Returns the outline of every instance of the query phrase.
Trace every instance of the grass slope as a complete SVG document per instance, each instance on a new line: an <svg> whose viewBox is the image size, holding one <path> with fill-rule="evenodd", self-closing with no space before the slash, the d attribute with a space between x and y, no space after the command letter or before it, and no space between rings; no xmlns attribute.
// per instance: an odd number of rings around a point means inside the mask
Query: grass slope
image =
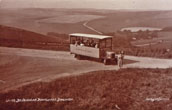
<svg viewBox="0 0 172 110"><path fill-rule="evenodd" d="M22 87L17 90L11 91L7 93L0 93L0 109L3 110L63 110L86 110L84 109L91 110L106 110L104 109L113 110L118 110L118 106L122 110L171 110L172 106L172 79L171 81L172 73L172 69L125 69L118 71L102 71L92 72L81 76L77 76L62 78L52 82L48 83L37 83ZM33 98L73 98L73 101L69 102L30 102L20 103L4 102L8 99L17 99L19 98L24 98L28 99ZM146 98L160 98L168 98L168 100L152 101L146 101Z"/></svg>
<svg viewBox="0 0 172 110"><path fill-rule="evenodd" d="M14 47L27 48L45 49L60 50L69 50L69 43L68 36L63 34L57 34L53 35L50 33L49 32L47 36L41 34L29 31L17 28L5 26L0 25L0 46Z"/></svg>
<svg viewBox="0 0 172 110"><path fill-rule="evenodd" d="M93 32L83 26L83 22L89 20L95 19L100 17L102 15L97 15L94 11L93 13L89 12L77 11L73 10L59 9L54 9L34 8L31 8L27 9L0 9L0 24L3 25L19 28L46 35L48 32L65 33L69 34L67 33L80 32L90 33ZM57 19L52 22L51 23L52 19Z"/></svg>

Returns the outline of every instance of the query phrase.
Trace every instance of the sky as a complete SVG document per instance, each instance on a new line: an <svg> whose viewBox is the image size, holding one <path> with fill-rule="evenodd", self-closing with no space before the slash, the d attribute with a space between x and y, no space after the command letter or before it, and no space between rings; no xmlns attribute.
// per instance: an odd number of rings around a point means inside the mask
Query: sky
<svg viewBox="0 0 172 110"><path fill-rule="evenodd" d="M172 0L0 0L0 8L87 8L104 9L126 9L143 10L172 10Z"/></svg>

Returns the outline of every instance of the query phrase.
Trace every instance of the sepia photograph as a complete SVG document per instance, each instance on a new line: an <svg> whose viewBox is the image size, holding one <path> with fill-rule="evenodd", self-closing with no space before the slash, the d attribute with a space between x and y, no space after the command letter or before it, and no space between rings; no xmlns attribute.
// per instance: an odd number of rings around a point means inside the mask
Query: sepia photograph
<svg viewBox="0 0 172 110"><path fill-rule="evenodd" d="M172 110L172 0L0 0L0 110Z"/></svg>

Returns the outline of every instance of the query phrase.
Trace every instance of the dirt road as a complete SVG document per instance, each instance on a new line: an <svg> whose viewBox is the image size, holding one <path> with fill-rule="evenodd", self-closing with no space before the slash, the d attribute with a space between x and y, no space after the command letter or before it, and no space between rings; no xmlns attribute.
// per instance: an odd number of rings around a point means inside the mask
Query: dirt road
<svg viewBox="0 0 172 110"><path fill-rule="evenodd" d="M131 68L137 68L135 67L140 68L168 68L172 67L172 59L161 59L155 58L143 57L129 56L125 56L125 59L129 59L134 61L138 61L135 63L124 65L124 68L130 67Z"/></svg>
<svg viewBox="0 0 172 110"><path fill-rule="evenodd" d="M84 73L91 71L102 70L117 69L117 67L112 66L114 65L108 66L104 66L104 64L98 62L94 62L85 60L77 60L68 52L50 51L44 50L24 49L16 48L12 48L0 47L0 91L7 89L12 89L15 87L17 87L31 83L39 81L50 81L59 77L67 76L72 75Z"/></svg>
<svg viewBox="0 0 172 110"><path fill-rule="evenodd" d="M103 33L99 31L92 27L88 26L89 21L87 21L82 25L92 31L96 32L98 34L103 34Z"/></svg>
<svg viewBox="0 0 172 110"><path fill-rule="evenodd" d="M103 63L85 60L77 60L68 52L53 51L41 50L28 49L12 48L0 47L0 91L3 91L16 88L17 87L35 82L40 81L50 81L57 78L66 76L82 74L87 72L99 70L111 70L118 69L118 67L113 65L111 65L105 66ZM160 59L146 58L130 56L125 56L126 60L127 59L138 61L137 62L129 64L124 64L124 68L130 67L151 68L165 68L172 67L172 58L171 60L165 59Z"/></svg>

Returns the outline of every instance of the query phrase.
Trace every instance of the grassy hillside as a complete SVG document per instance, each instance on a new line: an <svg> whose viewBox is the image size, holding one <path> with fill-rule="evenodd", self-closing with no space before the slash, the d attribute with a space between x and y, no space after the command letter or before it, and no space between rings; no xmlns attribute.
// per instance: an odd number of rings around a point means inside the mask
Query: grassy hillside
<svg viewBox="0 0 172 110"><path fill-rule="evenodd" d="M171 19L172 17L172 12L170 11L141 11L138 12L136 11L107 10L103 10L77 9L79 10L73 9L57 9L53 8L47 9L35 8L32 8L28 9L0 9L0 24L3 25L20 28L24 29L43 34L47 34L49 32L63 33L67 34L76 32L85 33L93 33L92 31L84 27L83 24L84 22L89 21L88 25L102 32L108 33L109 32L113 32L122 28L127 27L131 27L135 26L139 27L143 26L148 27L159 27L157 28L171 27L172 25Z"/></svg>
<svg viewBox="0 0 172 110"><path fill-rule="evenodd" d="M112 32L122 29L120 28L133 27L154 27L161 28L168 27L172 26L172 22L171 20L172 16L172 12L170 11L143 11L139 12L131 11L118 11L116 12L110 13L106 13L105 18L101 18L97 20L93 20L89 22L89 25L100 31L105 32Z"/></svg>
<svg viewBox="0 0 172 110"><path fill-rule="evenodd" d="M65 33L82 32L88 33L92 33L93 32L83 26L83 22L88 20L97 19L103 16L99 14L99 15L94 12L93 13L89 12L75 10L57 9L50 9L33 8L29 8L27 9L0 9L0 24L3 25L19 28L46 35L48 32Z"/></svg>
<svg viewBox="0 0 172 110"><path fill-rule="evenodd" d="M140 36L137 37L139 40L132 41L131 43L132 45L138 47L133 51L135 51L135 55L140 56L146 56L155 57L168 58L172 58L172 32L168 32L163 31L159 32L158 32L156 37L152 37L147 35L146 37L148 38L140 37ZM149 38L147 37L151 37Z"/></svg>
<svg viewBox="0 0 172 110"><path fill-rule="evenodd" d="M0 25L0 45L3 46L16 47L29 48L46 49L64 50L68 50L69 48L68 36L63 34L56 34L56 36L53 36L50 34L47 36L33 32L24 30L23 29L19 29L17 28L4 26Z"/></svg>
<svg viewBox="0 0 172 110"><path fill-rule="evenodd" d="M118 71L100 71L88 73L84 75L80 76L76 76L63 78L57 80L49 83L37 83L22 87L17 90L11 91L7 93L0 93L0 109L3 110L31 110L29 109L36 110L47 110L45 109L52 110L86 110L84 109L91 110L106 110L104 109L113 110L118 110L119 108L122 110L171 110L172 106L172 80L171 82L172 69L125 69ZM22 98L29 99L40 98L44 99L57 98L66 99L70 98L74 100L69 101L49 102L22 102L18 103L10 102L4 102L10 99L24 99ZM156 99L160 97L160 100Z"/></svg>

